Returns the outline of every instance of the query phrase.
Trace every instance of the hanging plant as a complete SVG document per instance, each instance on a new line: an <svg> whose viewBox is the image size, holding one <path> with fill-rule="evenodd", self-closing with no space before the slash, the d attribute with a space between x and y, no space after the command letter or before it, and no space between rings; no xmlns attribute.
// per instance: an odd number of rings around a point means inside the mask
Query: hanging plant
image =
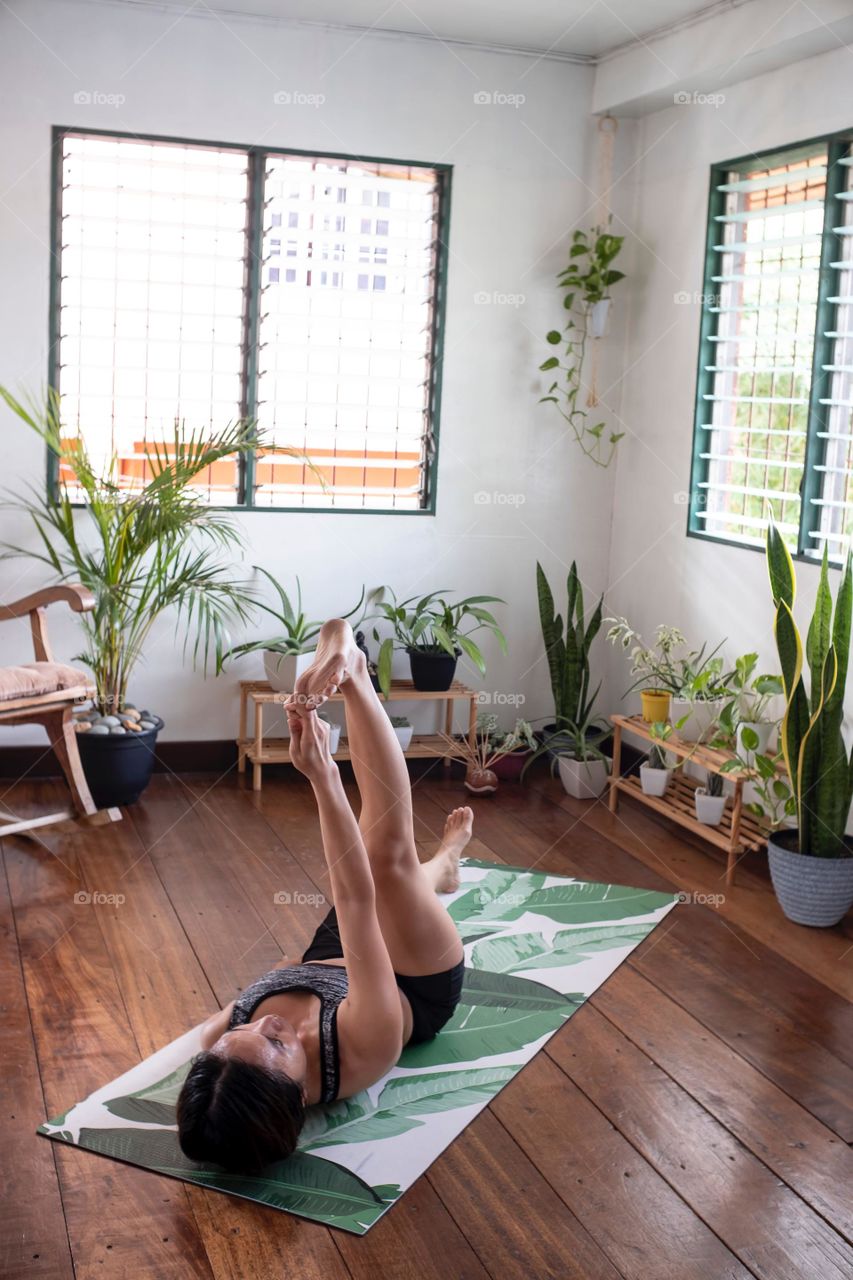
<svg viewBox="0 0 853 1280"><path fill-rule="evenodd" d="M618 442L625 433L611 431L604 439L605 421L590 424L588 409L597 406L598 400L595 385L595 350L593 346L593 375L585 406L578 405L588 338L594 343L604 336L609 316L611 286L624 278L624 274L611 266L622 247L624 238L593 228L589 233L578 229L573 234L569 266L556 277L564 294L563 305L568 315L566 326L562 331L553 328L545 337L551 346L564 348L563 354L550 356L539 366L542 372L558 371L556 378L540 401L554 403L572 431L583 452L601 467L607 467L612 460Z"/></svg>

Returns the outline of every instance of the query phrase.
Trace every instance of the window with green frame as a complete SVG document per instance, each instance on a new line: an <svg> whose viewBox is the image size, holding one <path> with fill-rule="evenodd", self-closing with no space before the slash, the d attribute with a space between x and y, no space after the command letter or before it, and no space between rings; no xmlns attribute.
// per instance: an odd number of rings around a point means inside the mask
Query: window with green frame
<svg viewBox="0 0 853 1280"><path fill-rule="evenodd" d="M215 505L262 509L433 512L451 167L61 128L54 131L53 260L49 380L59 394L63 433L83 440L96 461L114 460L119 485L131 489L146 481L145 445L172 439L176 421L194 430L242 419L261 431L265 448L217 464L201 478L200 491ZM75 486L51 458L49 479Z"/></svg>
<svg viewBox="0 0 853 1280"><path fill-rule="evenodd" d="M825 545L832 559L839 559L853 523L853 132L723 163L712 167L705 265L688 534L718 541L761 547L770 510L793 553L810 558L822 556Z"/></svg>

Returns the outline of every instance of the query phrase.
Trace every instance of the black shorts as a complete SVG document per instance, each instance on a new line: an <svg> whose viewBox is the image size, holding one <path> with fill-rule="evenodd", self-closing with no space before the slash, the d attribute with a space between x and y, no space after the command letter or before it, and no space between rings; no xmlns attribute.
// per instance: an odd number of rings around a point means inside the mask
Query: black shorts
<svg viewBox="0 0 853 1280"><path fill-rule="evenodd" d="M415 976L394 973L397 985L409 1000L413 1015L413 1027L409 1043L419 1043L433 1038L453 1015L461 996L465 966L464 960L447 970L429 975ZM302 958L303 962L344 958L336 912L334 906L318 927L312 940Z"/></svg>

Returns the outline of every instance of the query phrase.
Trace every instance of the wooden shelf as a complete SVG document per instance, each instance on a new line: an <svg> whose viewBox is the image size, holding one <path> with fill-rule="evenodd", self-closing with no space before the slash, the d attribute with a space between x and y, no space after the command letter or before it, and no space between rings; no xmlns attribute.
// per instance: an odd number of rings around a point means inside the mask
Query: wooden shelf
<svg viewBox="0 0 853 1280"><path fill-rule="evenodd" d="M701 744L686 742L674 733L663 743L653 738L650 725L640 716L611 715L610 719L614 727L613 767L609 783L609 808L616 813L620 793L629 795L635 800L688 830L727 854L726 885L732 885L737 861L746 852L761 850L766 844L767 837L757 820L743 809L743 785L757 776L750 770L737 769L722 775L734 784L734 792L728 799L721 824L715 827L700 823L695 815L694 792L701 784L678 768L673 774L667 792L661 797L647 795L642 789L640 778L632 775L620 776L621 744L623 731L650 743L657 742L666 751L684 761L689 760L710 772L719 774L725 764L735 758L734 753Z"/></svg>
<svg viewBox="0 0 853 1280"><path fill-rule="evenodd" d="M273 690L267 681L242 681L241 685L240 724L237 740L239 773L245 772L248 761L252 766L254 790L259 791L262 785L262 765L290 762L289 738L265 736L263 718L265 707L283 703L290 694ZM386 703L397 701L430 701L444 704L444 732L452 736L454 703L461 701L468 704L468 742L475 741L478 692L455 680L449 689L440 691L416 690L410 680L394 680ZM440 734L415 734L404 754L407 758L442 759L448 769L452 759L465 758L462 747L451 747ZM342 736L338 750L332 757L337 760L350 760L351 754L347 740ZM344 703L344 696L339 691L327 701ZM249 732L248 719L249 706L253 713L253 731Z"/></svg>
<svg viewBox="0 0 853 1280"><path fill-rule="evenodd" d="M463 749L459 747L452 750L439 734L419 734L413 736L410 746L403 753L408 758L435 758L458 759L464 758ZM285 763L289 761L289 738L264 738L261 754L256 755L254 738L237 739L237 748L242 750L249 761L253 763ZM342 738L338 750L332 754L335 760L351 760L351 752L347 741Z"/></svg>

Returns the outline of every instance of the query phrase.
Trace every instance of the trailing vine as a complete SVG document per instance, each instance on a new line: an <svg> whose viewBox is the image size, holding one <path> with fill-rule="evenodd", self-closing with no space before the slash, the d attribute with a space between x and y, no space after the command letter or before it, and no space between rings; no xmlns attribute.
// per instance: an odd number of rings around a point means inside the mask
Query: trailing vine
<svg viewBox="0 0 853 1280"><path fill-rule="evenodd" d="M624 278L624 273L610 266L622 248L624 238L593 228L590 233L578 229L573 234L569 266L557 275L560 288L564 291L563 305L568 315L564 330L552 329L545 337L550 346L564 346L564 354L550 356L539 367L542 372L558 371L558 376L538 403L553 403L572 431L579 447L596 465L606 468L613 459L618 442L626 433L610 431L605 441L604 434L606 423L602 421L590 425L587 409L598 402L592 391L584 407L576 403L582 387L581 379L586 353L591 309L596 303L609 299L611 286Z"/></svg>

